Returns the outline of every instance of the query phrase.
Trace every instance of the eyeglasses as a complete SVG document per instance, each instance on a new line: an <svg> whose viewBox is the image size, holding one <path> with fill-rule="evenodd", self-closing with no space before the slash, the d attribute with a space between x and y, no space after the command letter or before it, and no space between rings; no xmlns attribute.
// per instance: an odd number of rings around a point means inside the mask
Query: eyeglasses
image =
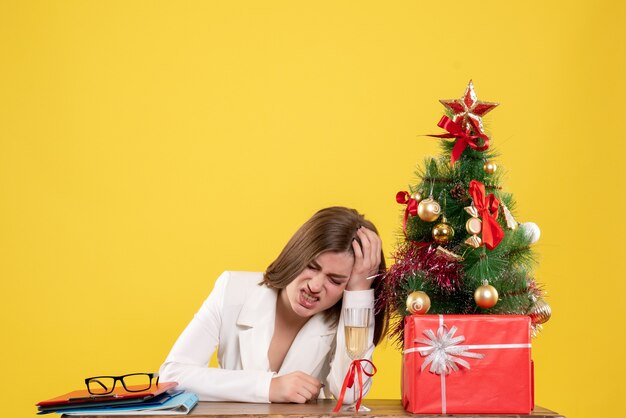
<svg viewBox="0 0 626 418"><path fill-rule="evenodd" d="M153 378L157 378L155 383L158 387L159 376L158 373L135 373L119 376L99 376L87 378L84 380L90 394L95 395L100 395L112 393L116 383L119 380L126 391L131 392L140 392L149 389L152 385Z"/></svg>

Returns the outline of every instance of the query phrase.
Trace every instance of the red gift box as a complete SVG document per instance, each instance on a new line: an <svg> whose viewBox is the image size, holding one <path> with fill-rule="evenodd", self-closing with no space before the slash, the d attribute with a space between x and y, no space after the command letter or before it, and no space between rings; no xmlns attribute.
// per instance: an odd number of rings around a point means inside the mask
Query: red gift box
<svg viewBox="0 0 626 418"><path fill-rule="evenodd" d="M402 381L402 397L404 408L410 413L437 414L442 413L455 414L472 413L489 414L530 414L534 406L530 336L530 317L523 315L413 315L405 318Z"/></svg>

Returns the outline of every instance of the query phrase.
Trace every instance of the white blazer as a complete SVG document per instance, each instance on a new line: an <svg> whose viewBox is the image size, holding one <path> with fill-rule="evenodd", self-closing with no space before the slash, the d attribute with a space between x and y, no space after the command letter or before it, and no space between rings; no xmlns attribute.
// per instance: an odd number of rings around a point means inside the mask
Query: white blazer
<svg viewBox="0 0 626 418"><path fill-rule="evenodd" d="M160 369L160 381L177 381L180 388L196 393L202 401L230 401L268 403L270 383L273 377L301 370L326 384L319 397L328 397L329 393L338 397L351 360L346 351L342 314L337 329L332 329L325 323L323 313L315 314L300 330L289 349L278 373L271 372L267 354L274 330L277 296L277 290L258 285L262 280L262 273L226 271L217 279L214 289L176 342ZM344 291L342 307L374 307L374 290L359 291ZM373 339L374 321L373 314L370 319L369 348L364 358L371 359L374 348ZM217 346L219 368L208 368L208 363ZM371 379L364 375L364 397L371 385ZM353 400L352 390L348 389L343 402L350 404Z"/></svg>

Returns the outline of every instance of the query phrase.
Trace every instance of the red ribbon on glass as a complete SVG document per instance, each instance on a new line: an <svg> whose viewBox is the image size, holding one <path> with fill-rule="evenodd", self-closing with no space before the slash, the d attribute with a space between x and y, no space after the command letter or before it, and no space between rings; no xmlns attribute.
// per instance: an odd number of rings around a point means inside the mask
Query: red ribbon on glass
<svg viewBox="0 0 626 418"><path fill-rule="evenodd" d="M444 115L437 125L437 126L449 132L447 134L433 135L428 135L428 136L440 138L457 138L451 154L451 164L454 164L460 157L468 145L473 149L479 151L485 151L489 146L489 138L481 130L473 119L469 118L468 128L464 131L461 125ZM478 139L483 139L483 145L479 145Z"/></svg>
<svg viewBox="0 0 626 418"><path fill-rule="evenodd" d="M482 219L482 241L489 250L493 250L500 242L504 236L504 232L497 221L499 205L499 200L492 194L486 195L485 186L480 182L476 180L471 180L469 187L469 192L473 200L474 205L479 212Z"/></svg>
<svg viewBox="0 0 626 418"><path fill-rule="evenodd" d="M417 216L418 201L412 198L408 192L404 191L401 191L396 194L396 201L400 204L407 204L404 215L403 230L406 237L407 233L406 230L408 218L409 215L413 216Z"/></svg>
<svg viewBox="0 0 626 418"><path fill-rule="evenodd" d="M358 377L359 391L359 395L355 406L355 410L357 413L360 407L363 395L363 374L370 377L374 375L377 371L376 367L370 360L364 359L359 359L353 361L350 365L341 390L339 398L333 412L337 412L340 410L345 394L347 388L352 388L355 383L355 377ZM370 364L372 368L372 372L370 373L365 370L362 365L363 362Z"/></svg>

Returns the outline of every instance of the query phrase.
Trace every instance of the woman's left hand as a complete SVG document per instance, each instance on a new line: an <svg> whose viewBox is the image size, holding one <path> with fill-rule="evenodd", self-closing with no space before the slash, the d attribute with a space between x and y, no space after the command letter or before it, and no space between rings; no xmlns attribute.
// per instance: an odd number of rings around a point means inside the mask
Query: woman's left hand
<svg viewBox="0 0 626 418"><path fill-rule="evenodd" d="M355 259L350 278L346 287L347 291L369 290L373 281L372 276L377 275L381 261L381 252L382 242L378 235L373 231L364 227L357 229L357 236L359 237L361 244L355 239L352 243Z"/></svg>

